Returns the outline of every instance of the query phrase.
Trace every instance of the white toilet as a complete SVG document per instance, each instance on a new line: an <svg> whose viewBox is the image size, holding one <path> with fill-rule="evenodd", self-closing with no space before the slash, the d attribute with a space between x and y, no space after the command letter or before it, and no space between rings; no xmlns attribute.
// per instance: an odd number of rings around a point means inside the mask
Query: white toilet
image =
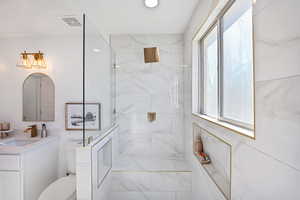
<svg viewBox="0 0 300 200"><path fill-rule="evenodd" d="M68 173L72 175L63 177L50 184L41 194L38 200L76 200L76 178L75 173L76 169L75 162L76 156L76 152L75 150L78 145L79 144L73 142L69 142L67 145L66 151L67 159L67 163Z"/></svg>

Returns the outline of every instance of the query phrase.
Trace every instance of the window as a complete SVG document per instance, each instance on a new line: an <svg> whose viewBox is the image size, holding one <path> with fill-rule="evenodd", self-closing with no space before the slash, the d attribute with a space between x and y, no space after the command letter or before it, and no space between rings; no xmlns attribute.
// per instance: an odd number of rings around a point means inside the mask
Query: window
<svg viewBox="0 0 300 200"><path fill-rule="evenodd" d="M218 94L218 54L217 31L217 27L215 26L207 35L203 40L202 53L203 51L203 64L202 73L203 87L201 88L203 91L202 99L203 105L201 111L205 114L216 117L217 116Z"/></svg>
<svg viewBox="0 0 300 200"><path fill-rule="evenodd" d="M199 84L199 110L200 114L213 118L218 121L228 123L232 125L252 130L254 126L253 85L253 59L252 8L252 0L245 1L234 1L218 18L216 22L200 40Z"/></svg>
<svg viewBox="0 0 300 200"><path fill-rule="evenodd" d="M253 124L253 104L252 100L253 86L253 72L252 67L253 63L252 46L252 13L251 4L248 5L244 3L243 5L235 4L232 6L224 16L222 20L223 46L222 50L223 52L223 72L222 85L222 109L221 116L225 119L234 120L234 121L243 123L244 125L249 124L249 125Z"/></svg>

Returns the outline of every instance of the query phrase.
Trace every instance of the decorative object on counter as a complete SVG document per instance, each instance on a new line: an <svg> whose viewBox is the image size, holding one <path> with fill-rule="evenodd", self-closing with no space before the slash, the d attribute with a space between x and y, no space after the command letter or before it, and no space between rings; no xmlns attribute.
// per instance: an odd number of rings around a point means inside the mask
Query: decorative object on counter
<svg viewBox="0 0 300 200"><path fill-rule="evenodd" d="M65 110L65 129L68 130L83 130L83 124L85 121L85 130L101 130L101 104L99 103L85 103L85 117L83 117L83 103L66 103Z"/></svg>
<svg viewBox="0 0 300 200"><path fill-rule="evenodd" d="M147 63L152 63L159 62L160 60L159 54L159 50L158 47L153 47L149 48L144 48L144 62Z"/></svg>
<svg viewBox="0 0 300 200"><path fill-rule="evenodd" d="M1 122L0 125L0 131L9 131L10 129L10 123L8 122Z"/></svg>
<svg viewBox="0 0 300 200"><path fill-rule="evenodd" d="M44 122L42 125L41 135L42 139L43 137L47 137L48 135L46 125Z"/></svg>
<svg viewBox="0 0 300 200"><path fill-rule="evenodd" d="M37 137L38 133L37 129L37 125L30 125L32 126L28 126L27 130L26 128L24 132L27 133L29 133L30 131L31 137Z"/></svg>
<svg viewBox="0 0 300 200"><path fill-rule="evenodd" d="M45 62L44 54L39 51L40 52L30 53L29 53L25 51L20 54L20 59L18 63L17 62L17 67L20 67L26 69L46 69L47 67L46 60Z"/></svg>
<svg viewBox="0 0 300 200"><path fill-rule="evenodd" d="M7 137L10 135L8 134L14 131L12 130L9 122L1 122L0 125L0 132L1 138L2 140L5 136Z"/></svg>
<svg viewBox="0 0 300 200"><path fill-rule="evenodd" d="M152 122L156 120L156 112L148 112L147 115L148 121L151 122Z"/></svg>
<svg viewBox="0 0 300 200"><path fill-rule="evenodd" d="M15 130L10 129L12 130L4 131L0 131L1 138L2 140L5 136L8 137L10 132L11 133Z"/></svg>

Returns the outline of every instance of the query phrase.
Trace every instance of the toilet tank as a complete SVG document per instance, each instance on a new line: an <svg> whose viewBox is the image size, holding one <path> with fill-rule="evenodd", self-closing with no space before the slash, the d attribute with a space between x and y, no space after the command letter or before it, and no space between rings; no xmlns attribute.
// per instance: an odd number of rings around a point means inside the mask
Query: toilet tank
<svg viewBox="0 0 300 200"><path fill-rule="evenodd" d="M76 148L81 146L79 141L77 140L73 140L71 139L67 141L66 148L66 159L67 169L67 173L70 173L75 174L76 172Z"/></svg>

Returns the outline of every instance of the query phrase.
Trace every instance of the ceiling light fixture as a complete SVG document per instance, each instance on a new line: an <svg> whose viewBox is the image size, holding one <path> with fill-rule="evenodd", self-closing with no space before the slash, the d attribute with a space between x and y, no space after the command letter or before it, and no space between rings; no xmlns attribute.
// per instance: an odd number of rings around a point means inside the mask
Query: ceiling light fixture
<svg viewBox="0 0 300 200"><path fill-rule="evenodd" d="M145 2L145 6L149 8L154 8L158 6L159 4L159 0L144 0Z"/></svg>
<svg viewBox="0 0 300 200"><path fill-rule="evenodd" d="M92 50L96 53L99 53L101 50L97 48L95 48Z"/></svg>

